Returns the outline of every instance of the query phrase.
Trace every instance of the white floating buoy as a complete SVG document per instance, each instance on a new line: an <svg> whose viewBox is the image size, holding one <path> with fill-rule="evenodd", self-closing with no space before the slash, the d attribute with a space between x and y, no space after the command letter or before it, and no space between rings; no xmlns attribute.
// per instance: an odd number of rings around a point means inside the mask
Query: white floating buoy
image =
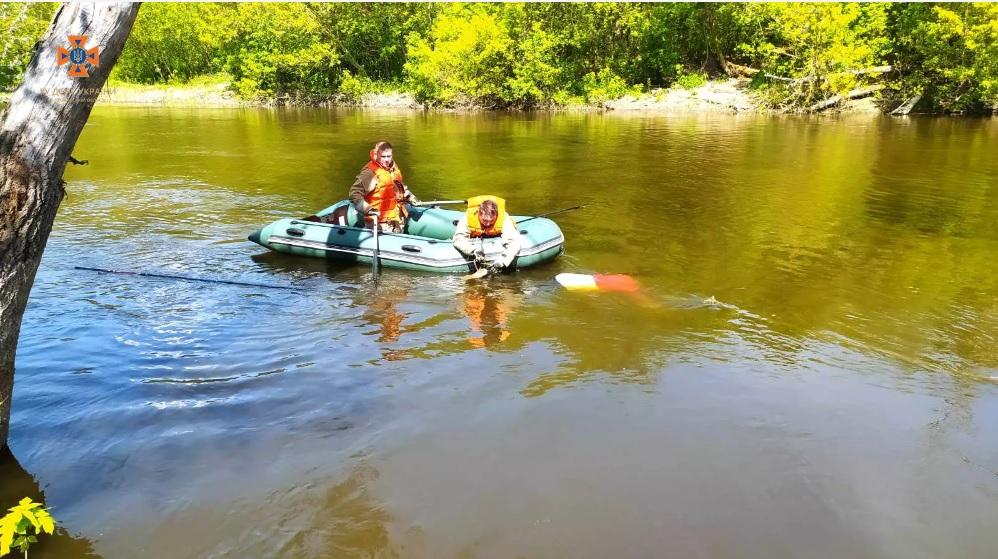
<svg viewBox="0 0 998 559"><path fill-rule="evenodd" d="M555 276L554 280L567 289L572 290L597 290L598 288L595 279L592 275L568 273L562 273Z"/></svg>

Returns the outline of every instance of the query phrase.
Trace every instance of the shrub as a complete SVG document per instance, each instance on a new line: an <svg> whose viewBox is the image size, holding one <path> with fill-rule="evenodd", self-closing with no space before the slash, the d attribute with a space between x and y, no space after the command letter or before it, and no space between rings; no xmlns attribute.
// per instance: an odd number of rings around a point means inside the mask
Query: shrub
<svg viewBox="0 0 998 559"><path fill-rule="evenodd" d="M606 67L597 73L590 72L583 77L583 95L587 103L594 104L602 104L606 102L623 96L633 91L624 80Z"/></svg>
<svg viewBox="0 0 998 559"><path fill-rule="evenodd" d="M31 544L37 542L36 536L42 533L53 534L55 521L41 503L34 502L26 496L16 506L9 508L9 513L0 519L0 557L10 553L12 547L16 548L27 556L27 551Z"/></svg>

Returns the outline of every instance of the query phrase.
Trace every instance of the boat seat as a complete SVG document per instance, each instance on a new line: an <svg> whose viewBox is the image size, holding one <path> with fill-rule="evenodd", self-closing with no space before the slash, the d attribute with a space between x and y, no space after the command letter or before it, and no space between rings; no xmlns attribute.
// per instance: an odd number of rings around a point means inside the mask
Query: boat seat
<svg viewBox="0 0 998 559"><path fill-rule="evenodd" d="M425 237L438 240L451 240L455 230L457 222L449 216L454 212L446 212L441 210L423 209L411 210L409 219L407 223L407 233L411 235Z"/></svg>

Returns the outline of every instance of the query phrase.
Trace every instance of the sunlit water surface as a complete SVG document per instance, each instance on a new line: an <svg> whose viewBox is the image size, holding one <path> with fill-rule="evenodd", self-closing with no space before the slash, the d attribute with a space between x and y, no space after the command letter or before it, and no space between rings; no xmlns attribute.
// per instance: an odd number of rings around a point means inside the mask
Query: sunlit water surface
<svg viewBox="0 0 998 559"><path fill-rule="evenodd" d="M67 192L32 292L18 351L6 495L41 493L66 531L45 550L55 556L145 557L450 557L957 558L993 556L998 550L998 202L998 124L980 120L563 114L439 114L317 110L96 108L74 153L91 164L66 170ZM376 287L367 269L275 254L245 240L249 232L279 217L302 216L344 197L372 142L390 138L408 182L423 199L455 199L488 192L506 197L514 213L535 214L584 202L585 209L556 216L566 236L566 255L550 265L470 285L452 277L386 270ZM559 272L632 274L643 286L639 295L561 292L551 278ZM74 265L288 286L294 290L181 281L77 270Z"/></svg>

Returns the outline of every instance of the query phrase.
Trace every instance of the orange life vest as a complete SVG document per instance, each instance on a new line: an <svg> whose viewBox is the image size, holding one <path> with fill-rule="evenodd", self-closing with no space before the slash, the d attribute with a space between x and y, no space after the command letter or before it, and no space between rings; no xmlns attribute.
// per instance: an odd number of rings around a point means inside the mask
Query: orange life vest
<svg viewBox="0 0 998 559"><path fill-rule="evenodd" d="M365 201L379 212L378 218L380 222L398 222L405 218L408 214L403 202L404 189L402 181L402 174L397 164L393 164L392 169L388 171L372 159L366 166L375 175L376 185L374 189L365 195Z"/></svg>
<svg viewBox="0 0 998 559"><path fill-rule="evenodd" d="M490 195L484 195L475 197L469 199L466 214L470 236L471 238L485 237L485 238L501 236L505 215L505 203L504 199ZM484 229L479 219L478 212L479 207L487 200L495 202L498 208L498 214L495 223L487 230Z"/></svg>

